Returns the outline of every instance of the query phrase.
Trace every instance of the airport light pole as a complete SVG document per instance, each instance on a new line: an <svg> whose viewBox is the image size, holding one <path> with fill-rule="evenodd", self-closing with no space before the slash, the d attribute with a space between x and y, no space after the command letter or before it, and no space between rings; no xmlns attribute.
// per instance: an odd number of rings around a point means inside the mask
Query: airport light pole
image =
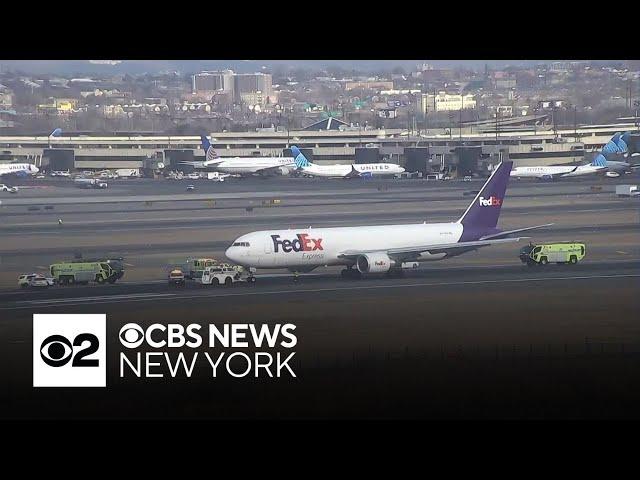
<svg viewBox="0 0 640 480"><path fill-rule="evenodd" d="M287 110L287 148L290 148L290 112L291 111Z"/></svg>

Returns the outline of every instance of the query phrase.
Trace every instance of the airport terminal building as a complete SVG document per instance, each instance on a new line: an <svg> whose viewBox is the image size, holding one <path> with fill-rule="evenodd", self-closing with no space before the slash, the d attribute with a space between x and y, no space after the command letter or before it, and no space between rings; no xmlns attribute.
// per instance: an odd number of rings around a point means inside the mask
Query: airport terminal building
<svg viewBox="0 0 640 480"><path fill-rule="evenodd" d="M220 157L249 156L289 156L291 145L296 145L313 161L320 164L394 162L404 166L410 172L455 171L482 172L506 158L514 161L515 166L568 164L590 160L593 153L604 145L617 132L631 131L634 138L640 138L640 133L633 135L638 129L634 124L595 125L553 130L534 126L514 126L495 130L469 127L412 132L401 129L374 129L347 125L330 117L302 130L290 131L267 129L255 132L214 132L210 134L212 144ZM199 136L168 136L135 134L104 136L73 134L68 136L64 134L58 137L38 136L0 136L0 162L29 162L46 170L94 170L128 168L137 168L149 176L163 169L176 170L190 170L179 162L202 160L204 155Z"/></svg>

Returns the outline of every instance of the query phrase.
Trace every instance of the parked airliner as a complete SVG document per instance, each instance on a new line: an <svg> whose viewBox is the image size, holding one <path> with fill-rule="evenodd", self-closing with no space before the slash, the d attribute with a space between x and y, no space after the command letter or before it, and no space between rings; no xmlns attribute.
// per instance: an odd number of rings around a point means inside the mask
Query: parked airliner
<svg viewBox="0 0 640 480"><path fill-rule="evenodd" d="M607 171L606 160L600 153L590 164L584 165L538 166L522 166L514 168L511 172L511 177L524 178L536 178L544 180L552 180L567 177L573 177L587 175L592 175L598 173L604 173Z"/></svg>
<svg viewBox="0 0 640 480"><path fill-rule="evenodd" d="M189 164L195 167L199 167L211 169L222 173L248 175L253 174L258 174L265 175L274 174L287 175L295 170L294 158L290 157L219 157L206 136L201 136L202 147L206 154L204 162L180 162L183 164Z"/></svg>
<svg viewBox="0 0 640 480"><path fill-rule="evenodd" d="M616 160L611 160L612 157L620 156L629 157L628 143L630 138L630 132L623 133L616 133L604 147L598 153L590 164L582 165L538 166L523 166L512 169L510 176L520 178L536 178L544 180L553 180L561 178L598 174L608 174L625 172L637 167L627 162Z"/></svg>
<svg viewBox="0 0 640 480"><path fill-rule="evenodd" d="M630 131L623 133L616 133L608 143L604 146L599 155L605 157L606 161L606 165L608 170L607 175L613 177L618 176L622 173L630 172L636 169L640 168L640 165L634 164L619 159L622 158L636 157L640 156L640 152L630 152L629 145L631 137Z"/></svg>
<svg viewBox="0 0 640 480"><path fill-rule="evenodd" d="M38 173L39 169L35 165L28 163L8 163L4 164L0 164L0 176L10 174L14 174L18 176L22 176L31 175Z"/></svg>
<svg viewBox="0 0 640 480"><path fill-rule="evenodd" d="M457 221L449 223L340 227L257 231L238 237L226 251L226 255L230 260L248 268L263 269L288 269L293 272L307 272L321 266L342 265L347 268L341 273L345 277L356 277L366 273L399 273L418 262L448 258L486 246L508 242L517 242L521 238L508 238L512 234L547 226L551 224L502 231L496 228L513 162L505 160L497 167L461 217Z"/></svg>
<svg viewBox="0 0 640 480"><path fill-rule="evenodd" d="M311 163L302 153L297 146L292 146L291 150L294 156L296 166L299 172L308 175L318 177L345 178L390 175L399 174L405 171L404 168L392 163L345 164L325 165L319 165Z"/></svg>

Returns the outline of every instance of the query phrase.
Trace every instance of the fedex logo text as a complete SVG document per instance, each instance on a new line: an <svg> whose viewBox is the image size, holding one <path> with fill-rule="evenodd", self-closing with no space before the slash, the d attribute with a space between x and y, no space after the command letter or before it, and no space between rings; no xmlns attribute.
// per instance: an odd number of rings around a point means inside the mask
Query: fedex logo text
<svg viewBox="0 0 640 480"><path fill-rule="evenodd" d="M296 239L292 240L285 239L281 240L279 235L271 235L273 242L275 254L279 252L280 248L286 253L303 251L306 252L310 251L323 250L322 242L322 238L315 239L308 236L308 234L297 234Z"/></svg>
<svg viewBox="0 0 640 480"><path fill-rule="evenodd" d="M502 202L502 199L500 199L494 196L492 196L488 198L489 199L483 197L479 197L479 202L480 206L501 206Z"/></svg>

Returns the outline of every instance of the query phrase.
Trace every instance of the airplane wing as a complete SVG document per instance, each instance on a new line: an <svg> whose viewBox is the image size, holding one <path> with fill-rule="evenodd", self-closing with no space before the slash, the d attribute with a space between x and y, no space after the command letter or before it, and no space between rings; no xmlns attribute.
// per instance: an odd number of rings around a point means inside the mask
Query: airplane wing
<svg viewBox="0 0 640 480"><path fill-rule="evenodd" d="M499 232L499 233L488 235L483 237L479 240L499 239L511 234L547 227L554 225L553 223L548 223L550 224L546 224L535 226L527 227Z"/></svg>
<svg viewBox="0 0 640 480"><path fill-rule="evenodd" d="M357 171L353 165L351 165L352 168L350 172L346 175L345 174L345 178L355 178L361 176L360 172Z"/></svg>
<svg viewBox="0 0 640 480"><path fill-rule="evenodd" d="M517 242L528 237L516 237L514 238L489 239L474 241L420 246L416 246L376 250L347 250L337 255L341 258L351 258L355 260L359 255L374 253L386 253L389 257L401 260L418 257L421 253L437 254L444 253L455 255L486 246L505 243Z"/></svg>
<svg viewBox="0 0 640 480"><path fill-rule="evenodd" d="M291 165L279 165L262 168L256 170L255 173L280 173L280 169L282 168L286 168L292 170L290 171L296 170L296 166L293 164Z"/></svg>
<svg viewBox="0 0 640 480"><path fill-rule="evenodd" d="M556 174L549 174L541 176L544 178L551 178L552 180L558 178L560 178L566 175L576 172L578 168L578 166L575 167L575 168L567 172L560 173Z"/></svg>

